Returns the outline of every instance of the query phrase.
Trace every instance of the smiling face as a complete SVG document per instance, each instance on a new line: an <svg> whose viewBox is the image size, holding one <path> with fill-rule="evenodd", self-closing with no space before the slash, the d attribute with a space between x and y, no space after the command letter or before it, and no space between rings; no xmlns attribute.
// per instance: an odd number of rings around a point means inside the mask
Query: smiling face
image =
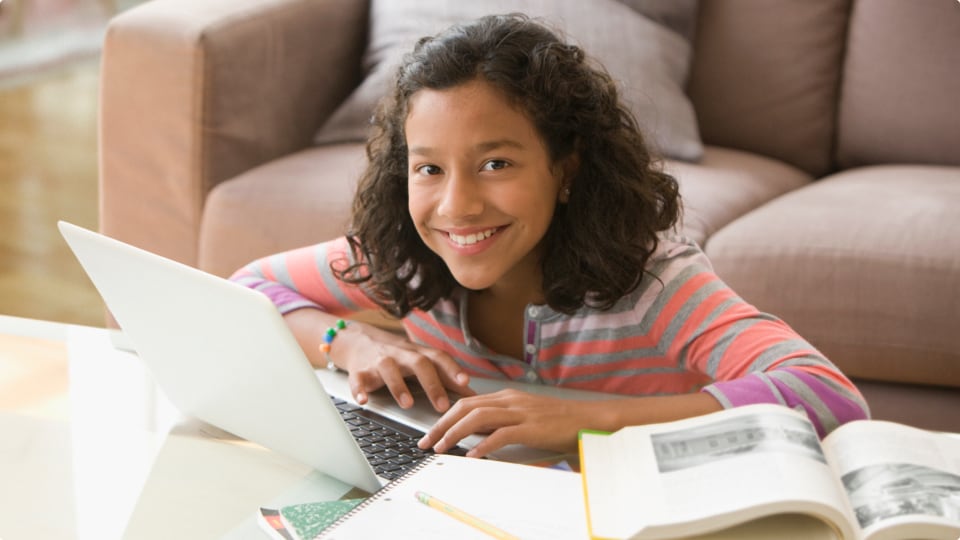
<svg viewBox="0 0 960 540"><path fill-rule="evenodd" d="M445 90L422 89L412 96L405 126L408 155L409 212L419 234L426 245L442 258L456 280L463 286L473 290L494 289L540 291L541 277L538 247L550 224L562 185L562 168L551 163L547 149L532 122L491 85L481 80L476 80Z"/></svg>

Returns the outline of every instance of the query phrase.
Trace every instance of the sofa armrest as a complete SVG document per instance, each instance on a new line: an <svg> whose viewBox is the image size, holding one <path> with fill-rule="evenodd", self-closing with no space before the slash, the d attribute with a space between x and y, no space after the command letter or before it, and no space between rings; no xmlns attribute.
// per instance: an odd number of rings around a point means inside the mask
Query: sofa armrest
<svg viewBox="0 0 960 540"><path fill-rule="evenodd" d="M361 79L361 56L365 45L368 2L349 0L154 0L115 17L107 29L102 58L100 100L100 230L108 235L191 265L196 265L199 228L206 194L217 184L255 166L309 146L319 125Z"/></svg>

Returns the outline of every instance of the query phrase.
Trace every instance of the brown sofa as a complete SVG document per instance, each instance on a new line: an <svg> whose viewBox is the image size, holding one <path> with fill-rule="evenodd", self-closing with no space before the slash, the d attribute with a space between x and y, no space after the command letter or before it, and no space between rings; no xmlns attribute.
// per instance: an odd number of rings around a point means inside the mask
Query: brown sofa
<svg viewBox="0 0 960 540"><path fill-rule="evenodd" d="M783 318L857 380L876 417L960 432L960 209L960 68L960 5L954 0L817 0L702 0L696 15L686 93L692 103L705 151L697 162L666 159L666 167L678 177L685 200L684 232L703 244L719 275L748 301ZM101 99L101 228L106 234L223 276L258 256L338 236L346 224L354 182L365 161L359 142L316 145L315 132L365 77L361 60L369 37L370 4L359 0L209 0L199 4L183 0L154 0L115 18L108 31L103 57Z"/></svg>

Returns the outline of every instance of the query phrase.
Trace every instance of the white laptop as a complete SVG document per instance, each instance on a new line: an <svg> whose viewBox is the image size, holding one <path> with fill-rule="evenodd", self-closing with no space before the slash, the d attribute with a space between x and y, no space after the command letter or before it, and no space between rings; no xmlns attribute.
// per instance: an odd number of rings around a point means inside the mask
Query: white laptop
<svg viewBox="0 0 960 540"><path fill-rule="evenodd" d="M355 406L344 374L313 369L273 303L259 292L61 220L60 231L143 362L172 403L183 412L226 431L303 462L346 483L373 492L395 476L385 473L377 474L352 433L365 430L343 419L331 396ZM357 412L365 417L383 415L423 433L439 417L422 395L413 409L403 410L386 394L372 393L370 403ZM501 381L474 379L470 386L483 393L510 386L551 395L587 399L604 399L604 394ZM491 458L519 462L531 462L550 458L552 454L515 444L492 454ZM476 445L483 437L471 436L460 443L465 449Z"/></svg>

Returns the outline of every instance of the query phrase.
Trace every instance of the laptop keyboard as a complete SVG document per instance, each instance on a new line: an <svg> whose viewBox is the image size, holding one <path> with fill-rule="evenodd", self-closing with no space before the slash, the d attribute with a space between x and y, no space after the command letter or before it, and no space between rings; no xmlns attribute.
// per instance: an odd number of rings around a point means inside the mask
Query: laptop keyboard
<svg viewBox="0 0 960 540"><path fill-rule="evenodd" d="M417 441L425 434L421 431L336 397L330 396L334 403L369 462L378 476L391 480L399 477L433 452L429 450L422 450L417 447ZM465 455L466 450L458 446L448 451L449 454Z"/></svg>

